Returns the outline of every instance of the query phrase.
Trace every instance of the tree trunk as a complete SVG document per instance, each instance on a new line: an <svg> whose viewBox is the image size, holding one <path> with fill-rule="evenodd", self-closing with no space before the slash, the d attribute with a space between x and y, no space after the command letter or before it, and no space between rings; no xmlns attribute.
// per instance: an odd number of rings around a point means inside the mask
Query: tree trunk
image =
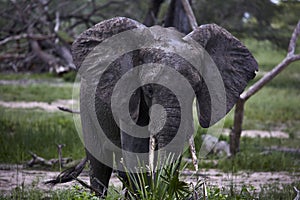
<svg viewBox="0 0 300 200"><path fill-rule="evenodd" d="M191 29L188 16L187 15L182 4L181 0L172 0L169 7L168 11L165 18L165 27L174 27L180 32L187 34L191 31ZM191 4L191 0L189 0L190 5Z"/></svg>
<svg viewBox="0 0 300 200"><path fill-rule="evenodd" d="M164 1L165 0L151 0L150 5L148 11L148 12L144 21L144 25L148 26L149 27L157 24L157 18L161 5Z"/></svg>
<svg viewBox="0 0 300 200"><path fill-rule="evenodd" d="M236 105L234 117L234 127L231 134L230 135L230 150L232 155L235 155L239 150L240 138L242 130L243 117L244 113L244 105L247 100L256 93L268 83L275 77L290 64L295 61L300 60L300 54L295 54L297 40L299 35L300 35L300 20L299 20L297 25L294 30L291 37L289 45L287 54L286 56L279 64L266 74L258 81L246 91L241 94L239 99Z"/></svg>
<svg viewBox="0 0 300 200"><path fill-rule="evenodd" d="M241 99L239 99L237 103L235 108L234 119L234 125L233 129L230 134L230 151L232 155L235 155L240 149L240 138L242 130L242 126L244 113L244 107L245 101Z"/></svg>

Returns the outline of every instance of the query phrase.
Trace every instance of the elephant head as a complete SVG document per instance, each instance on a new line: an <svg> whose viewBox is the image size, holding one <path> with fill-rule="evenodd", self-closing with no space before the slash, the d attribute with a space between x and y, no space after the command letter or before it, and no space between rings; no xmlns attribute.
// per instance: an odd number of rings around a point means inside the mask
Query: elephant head
<svg viewBox="0 0 300 200"><path fill-rule="evenodd" d="M174 152L180 154L185 139L193 133L192 103L196 96L199 123L203 127L209 127L225 116L232 108L249 81L254 78L257 67L257 63L247 48L237 39L224 29L214 24L204 25L199 27L186 36L170 28L154 27L148 28L134 20L122 17L117 17L100 23L82 33L73 44L72 49L74 62L81 77L80 107L82 127L87 154L91 164L91 181L93 185L101 190L107 186L113 166L113 158L117 159L117 163L122 157L128 166L135 167L137 162L133 161L137 155L144 156L149 154L149 137L153 136L155 140L155 150L170 148Z"/></svg>

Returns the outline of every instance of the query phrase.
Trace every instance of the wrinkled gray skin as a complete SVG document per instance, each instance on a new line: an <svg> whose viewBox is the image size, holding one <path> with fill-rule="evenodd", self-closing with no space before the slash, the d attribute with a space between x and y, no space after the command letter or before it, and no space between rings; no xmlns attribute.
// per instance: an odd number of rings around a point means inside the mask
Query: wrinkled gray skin
<svg viewBox="0 0 300 200"><path fill-rule="evenodd" d="M211 104L209 92L203 80L197 71L190 65L177 55L167 54L159 49L142 49L131 52L115 61L106 73L108 78L101 79L98 83L95 100L95 105L97 117L99 123L106 134L113 143L125 150L133 152L149 152L149 138L135 138L127 134L120 129L115 122L110 109L110 100L113 87L123 74L129 69L144 63L158 63L172 66L188 80L195 92L198 105L198 114L199 122L202 127L209 127L224 116L218 116L214 119L211 119ZM227 97L226 114L232 108L249 81L254 78L257 67L257 63L251 54L243 44L224 29L216 25L212 24L199 27L188 35L197 42L208 52L218 68L223 79ZM154 104L160 104L165 108L167 118L164 126L160 132L155 136L156 144L156 148L161 148L168 144L174 137L180 124L181 115L190 116L184 122L192 128L192 98L186 100L186 105L190 113L181 113L179 103L174 94L167 89L158 85L150 84L139 88L132 96L130 101L129 108L131 118L140 126L144 126L149 124L149 108ZM72 51L74 62L78 70L79 70L85 58L93 49L97 45L107 38L127 30L143 27L143 25L131 19L118 17L100 23L82 33L74 43L72 47ZM91 173L90 177L92 186L104 193L104 188L108 186L109 180L112 172L112 168L99 162L89 151L89 147L86 146L88 159L89 159L91 168ZM87 146L94 142L99 142L101 150L100 157L104 157L112 162L113 156L113 152L116 159L123 157L122 152L117 152L110 149L105 149L105 144L94 140L93 134L83 129L84 139ZM90 91L86 86L81 86L81 110L91 107L84 100ZM83 124L88 123L90 115L81 115L81 120Z"/></svg>

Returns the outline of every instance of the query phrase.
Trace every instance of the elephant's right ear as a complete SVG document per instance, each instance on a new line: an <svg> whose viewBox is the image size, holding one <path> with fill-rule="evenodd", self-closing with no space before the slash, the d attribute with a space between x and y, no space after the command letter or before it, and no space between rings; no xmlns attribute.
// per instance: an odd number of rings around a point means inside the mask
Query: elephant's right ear
<svg viewBox="0 0 300 200"><path fill-rule="evenodd" d="M98 45L106 39L112 37L112 36L122 32L130 30L141 27L143 28L146 27L142 24L134 20L128 18L122 17L117 17L103 21L88 29L79 35L72 45L72 51L73 61L75 65L77 70L79 69L83 61L90 52Z"/></svg>
<svg viewBox="0 0 300 200"><path fill-rule="evenodd" d="M247 85L248 82L255 77L255 73L258 69L258 64L248 49L236 38L226 30L214 24L209 24L207 25L202 25L188 35L194 40L198 42L208 53L217 67L223 80L226 96L226 112L216 110L216 115L212 116L212 108L209 91L207 86L203 81L201 90L197 93L198 109L198 114L199 122L202 127L209 127L224 117L224 115L230 111ZM225 103L221 99L219 103ZM218 100L214 101L218 102Z"/></svg>

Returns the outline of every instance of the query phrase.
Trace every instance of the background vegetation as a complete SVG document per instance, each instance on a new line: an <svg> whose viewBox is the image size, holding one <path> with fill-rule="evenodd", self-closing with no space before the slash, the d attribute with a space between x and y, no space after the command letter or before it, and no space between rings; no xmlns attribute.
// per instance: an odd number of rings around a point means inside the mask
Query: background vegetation
<svg viewBox="0 0 300 200"><path fill-rule="evenodd" d="M106 0L98 1L42 1L9 1L0 1L0 71L0 101L39 101L49 103L59 99L72 99L72 85L75 75L72 71L58 75L48 62L36 55L30 45L30 41L35 40L39 45L41 51L51 55L59 60L55 66L63 65L68 68L72 67L66 58L58 56L61 51L68 52L71 44L75 37L82 31L100 21L116 16L126 16L143 22L151 1L110 1ZM228 172L236 172L240 170L253 171L277 171L300 172L300 159L299 154L278 152L264 153L266 148L273 146L286 147L300 149L300 62L291 65L270 83L248 101L246 105L243 129L280 130L289 133L289 139L247 138L241 138L241 152L233 159L220 159L213 155L209 155L206 162L200 162L200 169L216 168ZM224 27L241 39L254 55L259 62L260 70L249 86L270 70L285 57L288 40L299 18L300 2L291 0L281 1L258 0L246 1L235 0L219 1L198 0L193 2L193 7L199 24L210 23L216 23ZM67 144L63 149L63 157L71 157L76 160L84 157L84 149L75 128L71 114L56 112L48 112L38 109L16 109L0 106L0 163L23 164L31 158L29 150L47 159L58 157L56 144ZM0 195L0 199L41 199L48 196L52 199L91 199L97 197L80 187L76 187L69 191L52 191L46 194L35 188L27 188L20 186L11 192L10 196ZM213 199L248 199L253 198L255 191L251 186L246 184L242 189L209 187L209 196ZM295 195L292 186L300 187L300 183L296 182L279 188L279 185L269 185L261 186L261 191L255 195L262 199L292 199ZM158 15L157 24L164 25L164 16L168 9L169 1L162 1L161 11ZM201 134L205 134L206 130L196 126L198 134L195 139L197 151L201 145ZM230 129L233 125L233 112L229 112L225 120L225 127ZM109 198L115 199L121 196L113 190L121 188L113 188L109 193ZM54 31L57 17L59 12L60 26L59 31ZM27 29L34 24L33 32L28 33ZM20 39L12 38L23 34L28 34ZM228 137L222 135L221 139L228 141ZM12 82L5 84L1 83L3 80ZM26 16L27 20L22 19L22 13ZM29 80L33 81L27 84L22 83ZM7 42L2 42L8 38L12 39ZM189 153L185 152L184 156L189 157ZM46 72L40 74L30 72ZM35 37L27 36L33 33ZM12 84L14 80L18 84ZM217 164L213 161L218 159Z"/></svg>

